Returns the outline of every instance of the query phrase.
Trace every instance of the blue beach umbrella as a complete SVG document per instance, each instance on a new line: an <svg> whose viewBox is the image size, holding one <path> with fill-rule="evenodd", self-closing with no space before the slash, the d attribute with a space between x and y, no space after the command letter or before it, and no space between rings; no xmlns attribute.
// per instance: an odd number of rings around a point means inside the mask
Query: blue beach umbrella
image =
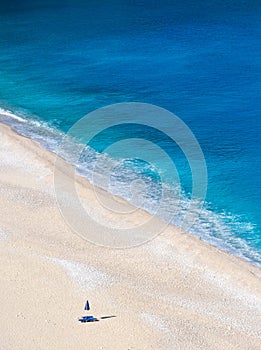
<svg viewBox="0 0 261 350"><path fill-rule="evenodd" d="M82 316L84 317L77 319L81 322L84 323L88 322L92 322L99 321L98 319L92 316ZM84 309L84 310L89 311L90 309L89 303L87 299Z"/></svg>
<svg viewBox="0 0 261 350"><path fill-rule="evenodd" d="M87 299L84 310L88 310L86 311L90 310L90 308L88 300Z"/></svg>

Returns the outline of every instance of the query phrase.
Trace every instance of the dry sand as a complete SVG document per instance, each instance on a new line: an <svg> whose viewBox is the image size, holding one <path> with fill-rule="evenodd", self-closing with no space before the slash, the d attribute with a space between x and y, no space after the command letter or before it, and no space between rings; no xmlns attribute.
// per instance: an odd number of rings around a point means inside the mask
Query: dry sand
<svg viewBox="0 0 261 350"><path fill-rule="evenodd" d="M156 349L260 349L261 300L260 270L246 262L219 250L191 236L172 227L166 228L162 234L146 244L130 249L110 249L91 244L73 232L66 223L60 212L55 199L53 180L53 168L55 156L31 141L18 135L2 124L0 130L0 280L1 315L0 324L0 350L101 349L137 350ZM94 210L95 200L91 195L88 183L81 180L78 185L78 192L82 193L85 207ZM83 309L87 296L90 302L91 314L100 319L99 322L82 324L77 319L84 314ZM102 319L106 316L116 316Z"/></svg>

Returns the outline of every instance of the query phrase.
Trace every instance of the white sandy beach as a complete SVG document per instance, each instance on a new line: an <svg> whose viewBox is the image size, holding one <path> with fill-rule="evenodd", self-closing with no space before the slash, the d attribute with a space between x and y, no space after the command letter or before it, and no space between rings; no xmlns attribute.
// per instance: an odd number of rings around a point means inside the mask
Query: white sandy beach
<svg viewBox="0 0 261 350"><path fill-rule="evenodd" d="M127 249L110 249L91 244L73 232L64 220L56 203L53 181L53 171L55 155L43 149L32 141L16 134L8 126L0 125L0 258L1 262L0 285L1 310L0 329L0 349L6 350L109 349L123 350L170 349L219 349L260 349L261 335L261 285L259 269L243 260L228 254L172 227L165 229L163 233L151 241L138 247ZM91 197L87 181L80 180L76 188L84 200L84 206L91 211L95 207L95 198ZM88 297L92 313L100 322L81 324L77 319L84 314L83 307Z"/></svg>

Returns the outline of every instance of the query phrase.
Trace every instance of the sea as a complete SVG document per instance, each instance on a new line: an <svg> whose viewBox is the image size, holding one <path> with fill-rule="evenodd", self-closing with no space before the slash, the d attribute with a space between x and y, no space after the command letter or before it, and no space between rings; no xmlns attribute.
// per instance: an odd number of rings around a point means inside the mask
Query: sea
<svg viewBox="0 0 261 350"><path fill-rule="evenodd" d="M168 110L180 118L194 134L204 154L208 173L207 192L203 207L198 208L198 219L187 231L214 245L261 267L261 217L260 213L261 175L260 155L261 69L261 2L245 0L161 0L87 1L67 0L60 1L42 0L7 1L0 0L0 105L1 121L12 126L17 132L38 141L49 150L56 152L63 136L77 121L88 113L111 104L132 102L152 104ZM107 157L111 157L117 166L114 181L110 188L111 192L128 199L129 194L127 190L134 180L140 179L150 184L144 208L153 213L160 177L154 174L139 154L132 159L119 155L115 158L108 152ZM176 152L175 162L182 188L182 205L184 209L191 199L191 172L184 160L185 154ZM78 170L86 177L90 177L97 154L103 150L107 139L99 138L97 142L88 147ZM116 129L110 136L110 143L120 138L129 137L129 128ZM162 160L159 173L167 173L169 169ZM172 221L172 225L181 225L177 214ZM148 151L144 148L141 153L146 157ZM173 144L168 144L170 152ZM170 182L167 186L176 186Z"/></svg>

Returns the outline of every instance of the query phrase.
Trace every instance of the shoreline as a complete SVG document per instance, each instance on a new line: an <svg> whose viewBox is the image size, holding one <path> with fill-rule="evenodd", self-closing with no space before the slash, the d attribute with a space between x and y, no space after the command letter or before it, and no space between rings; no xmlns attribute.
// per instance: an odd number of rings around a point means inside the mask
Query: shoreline
<svg viewBox="0 0 261 350"><path fill-rule="evenodd" d="M5 349L17 348L18 344L24 349L35 349L35 341L40 340L40 349L71 348L84 345L87 349L173 349L173 345L185 350L189 345L194 349L212 349L218 341L219 349L257 348L260 340L259 318L261 307L260 289L261 285L261 272L256 266L206 243L198 238L169 226L156 238L143 245L128 249L110 249L93 245L72 232L61 215L55 199L53 181L53 167L56 155L44 149L35 142L16 133L10 127L0 123L1 144L0 171L0 203L1 217L0 230L4 233L0 241L1 273L0 294L5 303L1 325ZM83 327L76 319L81 316L86 295L90 298L92 314L100 316L117 316L110 319L102 319L89 327ZM90 195L88 180L81 178L77 186L89 209L95 210L95 200ZM63 162L65 176L69 165ZM141 217L150 217L148 213L142 211ZM47 322L38 322L38 315ZM15 330L18 335L15 339L12 335Z"/></svg>
<svg viewBox="0 0 261 350"><path fill-rule="evenodd" d="M209 245L214 247L221 251L229 254L245 261L260 269L261 268L261 264L259 260L255 261L255 258L250 256L253 255L254 257L255 252L253 251L247 254L239 250L233 246L226 246L221 243L215 242L213 241L213 237L211 236L202 237L193 232L186 232L186 234L190 235L204 242ZM5 126L11 129L13 133L19 136L23 137L27 139L38 146L41 150L45 151L49 154L54 155L54 157L60 159L59 155L58 155L52 150L47 148L40 143L44 140L39 141L34 139L27 135L21 134L17 131L13 129L11 123L7 123L0 120L0 126ZM97 187L97 185L93 185L89 178L76 172L77 183L82 183L83 186L97 188L99 192L107 191L101 187ZM13 118L20 123L27 123L27 120L23 119L12 112L8 110L0 109L0 117L7 117L13 119ZM138 209L130 204L124 197L108 192L112 197L118 198L119 202L124 202L129 206ZM153 214L146 209L141 207L137 208L142 212L142 215L153 216ZM176 227L173 223L169 222L166 225L173 227L174 230L183 231L182 229ZM63 158L62 161L69 166L75 167L65 160ZM165 222L163 219L158 217L158 220L164 223L163 225L165 225ZM50 128L51 133L55 132L57 131ZM56 162L52 158L51 162ZM249 249L248 245L245 249ZM69 172L73 172L70 169ZM214 240L216 239L214 236Z"/></svg>

